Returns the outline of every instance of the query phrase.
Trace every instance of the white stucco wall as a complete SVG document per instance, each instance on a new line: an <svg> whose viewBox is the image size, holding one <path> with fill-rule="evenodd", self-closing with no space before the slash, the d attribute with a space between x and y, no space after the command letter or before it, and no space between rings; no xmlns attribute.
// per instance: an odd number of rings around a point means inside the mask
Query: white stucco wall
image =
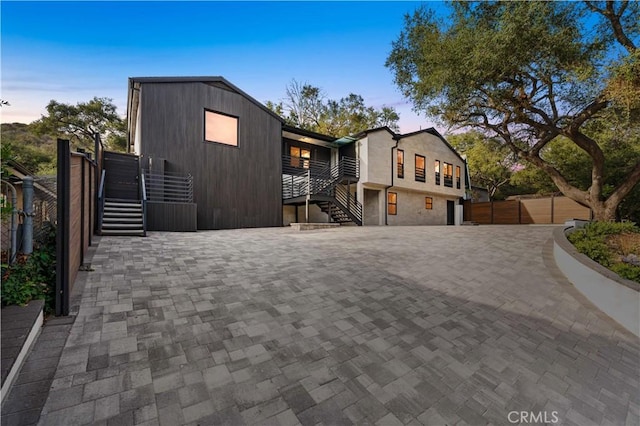
<svg viewBox="0 0 640 426"><path fill-rule="evenodd" d="M570 282L596 306L635 335L640 337L640 293L631 287L634 283L629 281L628 286L623 284L625 280L578 252L567 240L562 229L556 229L554 233L554 257L557 265Z"/></svg>
<svg viewBox="0 0 640 426"><path fill-rule="evenodd" d="M398 215L388 215L387 221L388 225L446 225L447 220L446 199L457 202L465 193L466 171L464 161L444 142L437 136L424 132L401 138L397 146L392 134L385 130L371 132L357 142L360 155L361 176L358 185L358 200L365 201L364 194L365 189L380 191L378 199L379 203L377 212L373 211L374 205L372 201L364 204L365 225L369 225L378 220L378 224L384 225L387 202L385 188L398 194ZM425 156L425 182L415 181L415 155ZM453 165L453 187L444 186L444 177L443 166L445 162ZM404 153L404 178L397 178L397 149L402 149ZM440 185L435 184L435 160L439 160L441 165ZM425 198L428 196L433 198L433 210L425 210ZM456 189L456 166L460 167L460 189Z"/></svg>
<svg viewBox="0 0 640 426"><path fill-rule="evenodd" d="M390 225L447 225L447 198L436 194L427 194L419 192L409 191L391 187L388 191L397 193L397 215L388 215L387 222ZM425 209L425 197L432 197L433 201L433 209L429 210Z"/></svg>

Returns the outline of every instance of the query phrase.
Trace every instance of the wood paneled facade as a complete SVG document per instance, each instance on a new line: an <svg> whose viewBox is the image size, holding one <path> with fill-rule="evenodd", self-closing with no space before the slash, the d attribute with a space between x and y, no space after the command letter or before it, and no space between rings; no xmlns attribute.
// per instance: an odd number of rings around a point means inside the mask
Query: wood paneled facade
<svg viewBox="0 0 640 426"><path fill-rule="evenodd" d="M194 201L197 205L197 229L221 229L282 226L282 188L281 184L282 120L253 99L220 77L205 78L130 78L129 109L130 150L142 156L142 166L146 167L150 158L164 159L166 172L189 174L193 176ZM211 111L238 118L237 146L205 141L205 111Z"/></svg>

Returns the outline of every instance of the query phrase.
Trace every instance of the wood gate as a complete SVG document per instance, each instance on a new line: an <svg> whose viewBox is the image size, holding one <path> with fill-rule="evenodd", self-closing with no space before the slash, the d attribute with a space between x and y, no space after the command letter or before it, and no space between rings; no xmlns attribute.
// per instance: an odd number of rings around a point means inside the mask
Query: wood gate
<svg viewBox="0 0 640 426"><path fill-rule="evenodd" d="M140 170L139 163L139 157L136 155L104 151L105 187L105 198L116 199L139 200L139 174Z"/></svg>

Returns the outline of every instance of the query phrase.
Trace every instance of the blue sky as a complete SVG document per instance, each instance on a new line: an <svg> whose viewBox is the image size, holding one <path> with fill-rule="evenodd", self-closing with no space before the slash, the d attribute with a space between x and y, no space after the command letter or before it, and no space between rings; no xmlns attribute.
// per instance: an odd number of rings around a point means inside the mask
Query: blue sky
<svg viewBox="0 0 640 426"><path fill-rule="evenodd" d="M393 83L393 75L383 64L402 28L404 15L420 6L418 2L99 2L21 2L1 1L1 98L12 104L1 109L1 122L29 122L40 117L50 99L70 103L87 100L95 96L112 98L123 116L126 112L127 78L133 76L180 76L221 75L261 102L283 99L287 84L293 79L321 87L329 98L340 98L352 92L363 96L367 104L378 107L385 105L393 106L400 114L401 132L409 132L434 125L429 119L416 115ZM429 6L440 9L441 4L434 2Z"/></svg>

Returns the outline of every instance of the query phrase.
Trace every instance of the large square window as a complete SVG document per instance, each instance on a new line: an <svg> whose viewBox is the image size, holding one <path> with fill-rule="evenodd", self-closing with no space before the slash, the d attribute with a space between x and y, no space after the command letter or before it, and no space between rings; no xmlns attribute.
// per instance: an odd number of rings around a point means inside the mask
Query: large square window
<svg viewBox="0 0 640 426"><path fill-rule="evenodd" d="M210 142L220 143L233 146L238 146L238 119L239 118L206 110L205 111L205 141Z"/></svg>

